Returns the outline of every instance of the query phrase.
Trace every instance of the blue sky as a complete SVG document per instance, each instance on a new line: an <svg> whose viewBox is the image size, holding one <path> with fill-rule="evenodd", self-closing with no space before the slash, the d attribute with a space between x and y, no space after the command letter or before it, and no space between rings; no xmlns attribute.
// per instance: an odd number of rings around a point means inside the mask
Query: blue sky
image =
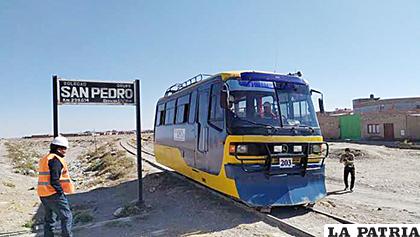
<svg viewBox="0 0 420 237"><path fill-rule="evenodd" d="M325 105L328 110L351 106L351 99L365 97L372 93L382 98L419 96L420 50L420 1L413 1L238 1L221 0L215 1L40 1L0 1L0 137L11 137L52 132L51 76L55 74L68 79L89 79L119 81L129 81L138 78L142 80L142 119L144 128L152 128L155 102L169 86L199 73L215 73L226 70L250 69L283 72L302 71L312 87L323 91L325 95ZM60 106L60 132L92 130L121 129L135 129L134 107L104 106L84 106Z"/></svg>

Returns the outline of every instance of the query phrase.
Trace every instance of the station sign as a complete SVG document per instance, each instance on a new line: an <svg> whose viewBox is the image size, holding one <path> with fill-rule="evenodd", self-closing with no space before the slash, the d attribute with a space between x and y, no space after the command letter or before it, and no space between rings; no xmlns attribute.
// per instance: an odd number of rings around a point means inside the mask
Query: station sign
<svg viewBox="0 0 420 237"><path fill-rule="evenodd" d="M114 105L135 104L135 87L134 83L116 82L83 81L75 80L70 80L58 79L58 86L57 90L58 94L58 104L103 104Z"/></svg>
<svg viewBox="0 0 420 237"><path fill-rule="evenodd" d="M138 203L140 207L144 203L143 194L142 161L141 127L140 93L140 80L137 79L132 82L110 82L96 81L74 80L69 80L60 78L56 75L52 75L52 80L53 123L53 136L56 137L59 135L59 121L58 117L59 113L59 105L74 104L119 105L135 105L136 127L137 159L138 191ZM182 137L182 134L178 136Z"/></svg>

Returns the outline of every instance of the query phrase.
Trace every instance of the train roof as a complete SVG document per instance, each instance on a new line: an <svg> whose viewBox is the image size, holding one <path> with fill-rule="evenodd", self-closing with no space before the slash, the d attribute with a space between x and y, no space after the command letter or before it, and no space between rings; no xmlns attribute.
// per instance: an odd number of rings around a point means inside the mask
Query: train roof
<svg viewBox="0 0 420 237"><path fill-rule="evenodd" d="M227 80L233 78L235 78L243 80L265 80L269 81L288 82L302 84L308 84L305 80L301 78L302 74L301 72L284 74L272 72L263 71L243 70L241 71L228 71L217 74L214 76L221 76L222 80L226 81Z"/></svg>
<svg viewBox="0 0 420 237"><path fill-rule="evenodd" d="M287 82L300 84L307 85L307 82L301 78L302 74L300 72L294 73L283 74L263 71L245 70L239 71L226 71L218 73L213 75L207 74L200 74L196 76L189 79L182 83L177 83L168 88L165 93L165 97L170 96L187 88L194 87L198 85L211 80L220 76L223 81L235 78L241 80L255 80L266 81Z"/></svg>

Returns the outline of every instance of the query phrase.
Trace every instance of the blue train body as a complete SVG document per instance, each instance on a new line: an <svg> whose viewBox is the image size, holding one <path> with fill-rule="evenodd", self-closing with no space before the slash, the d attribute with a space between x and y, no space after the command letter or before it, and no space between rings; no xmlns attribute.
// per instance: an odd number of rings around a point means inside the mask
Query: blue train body
<svg viewBox="0 0 420 237"><path fill-rule="evenodd" d="M326 195L324 158L328 155L328 145L323 141L310 94L318 91L310 90L307 82L296 75L285 75L263 72L243 71L222 73L212 76L199 75L181 84L177 84L169 88L157 104L155 119L155 152L157 161L192 179L218 191L238 199L251 206L262 207L293 205L315 202ZM321 111L323 107L321 99Z"/></svg>

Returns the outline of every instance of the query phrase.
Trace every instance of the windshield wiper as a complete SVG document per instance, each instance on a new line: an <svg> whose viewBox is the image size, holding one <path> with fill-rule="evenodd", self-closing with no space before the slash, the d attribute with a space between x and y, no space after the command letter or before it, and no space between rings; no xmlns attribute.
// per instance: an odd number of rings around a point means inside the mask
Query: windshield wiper
<svg viewBox="0 0 420 237"><path fill-rule="evenodd" d="M310 129L314 129L310 126L302 124L300 124L296 127L306 128Z"/></svg>
<svg viewBox="0 0 420 237"><path fill-rule="evenodd" d="M300 128L304 128L309 130L310 131L312 132L310 133L314 133L315 131L313 127L306 125L296 125L298 126L294 125L296 126L292 126L292 129L295 129L296 127Z"/></svg>
<svg viewBox="0 0 420 237"><path fill-rule="evenodd" d="M247 122L251 124L257 125L260 126L264 126L266 128L268 127L273 129L275 130L279 129L269 124L259 123L254 121L239 117L237 115L233 115L236 116L234 117L242 121Z"/></svg>

